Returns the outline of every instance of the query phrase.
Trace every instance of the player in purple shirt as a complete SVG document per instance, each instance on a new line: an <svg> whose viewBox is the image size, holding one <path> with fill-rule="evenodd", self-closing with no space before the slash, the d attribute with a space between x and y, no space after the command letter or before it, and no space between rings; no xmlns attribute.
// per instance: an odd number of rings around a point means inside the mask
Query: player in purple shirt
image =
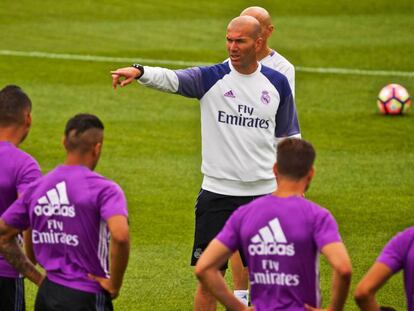
<svg viewBox="0 0 414 311"><path fill-rule="evenodd" d="M31 126L31 101L20 87L12 85L8 85L0 91L0 215L22 194L29 184L41 176L40 168L36 161L28 154L18 148L28 134ZM0 310L5 311L25 310L24 289L23 279L15 269L0 255Z"/></svg>
<svg viewBox="0 0 414 311"><path fill-rule="evenodd" d="M126 200L122 191L118 185L93 171L100 157L103 140L103 124L95 115L81 114L69 119L65 130L64 145L67 152L65 163L31 184L24 193L0 218L0 252L16 269L32 281L40 286L35 303L35 310L43 311L54 310L64 311L89 310L113 310L111 298L116 298L120 290L129 255L129 235ZM46 276L39 272L22 252L15 242L15 236L23 229L32 228L32 239L34 251L37 261L45 270ZM111 261L109 265L109 250L111 250ZM109 236L111 236L111 247L109 247Z"/></svg>
<svg viewBox="0 0 414 311"><path fill-rule="evenodd" d="M407 310L414 311L414 227L410 227L404 231L399 233L387 243L377 260L362 279L358 285L355 294L355 299L361 310L389 310L394 310L389 307L380 307L375 298L376 293L387 281L392 275L402 270L404 271L404 281L407 305Z"/></svg>
<svg viewBox="0 0 414 311"><path fill-rule="evenodd" d="M277 190L271 194L257 199L235 211L229 219L223 229L211 243L200 258L196 267L196 276L228 310L246 310L245 306L234 297L227 287L219 268L237 249L245 256L248 264L252 303L256 311L273 310L318 310L321 306L319 283L319 269L318 252L324 254L333 269L332 294L329 310L343 310L351 281L351 263L345 247L341 240L335 220L327 210L310 201L303 198L303 194L309 186L314 174L313 164L315 155L312 145L303 140L287 138L278 145L277 160L274 169L278 186Z"/></svg>

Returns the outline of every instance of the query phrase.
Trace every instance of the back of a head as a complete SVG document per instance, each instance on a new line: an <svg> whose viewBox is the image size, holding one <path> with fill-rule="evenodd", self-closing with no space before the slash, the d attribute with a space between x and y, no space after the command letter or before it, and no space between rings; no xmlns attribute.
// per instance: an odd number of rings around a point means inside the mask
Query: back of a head
<svg viewBox="0 0 414 311"><path fill-rule="evenodd" d="M20 125L24 124L26 119L26 115L31 112L32 104L30 99L21 88L15 85L9 85L0 90L0 127L6 127Z"/></svg>
<svg viewBox="0 0 414 311"><path fill-rule="evenodd" d="M265 9L261 7L256 6L252 6L245 9L240 13L240 16L251 16L257 19L262 27L267 27L271 25L272 25L271 17L268 11Z"/></svg>
<svg viewBox="0 0 414 311"><path fill-rule="evenodd" d="M85 153L91 150L97 143L102 143L103 139L103 134L104 126L100 119L96 116L91 114L77 114L68 121L66 125L64 134L65 136L65 147L68 152L74 152Z"/></svg>
<svg viewBox="0 0 414 311"><path fill-rule="evenodd" d="M313 165L316 156L315 151L312 145L308 142L304 140L295 138L287 138L278 144L277 151L277 165L279 174L284 177L294 180L299 180L307 175L311 169Z"/></svg>

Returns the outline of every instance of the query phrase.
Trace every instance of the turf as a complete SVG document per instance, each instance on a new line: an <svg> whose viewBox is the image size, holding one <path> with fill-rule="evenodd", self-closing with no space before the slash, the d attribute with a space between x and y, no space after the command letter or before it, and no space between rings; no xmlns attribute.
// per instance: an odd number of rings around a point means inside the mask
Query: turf
<svg viewBox="0 0 414 311"><path fill-rule="evenodd" d="M76 112L91 112L101 117L106 126L104 152L97 171L117 181L124 189L128 199L132 236L131 258L121 295L115 302L116 310L191 310L196 281L188 264L193 236L193 205L201 182L199 112L197 101L162 93L135 85L115 91L111 89L109 71L125 64L105 63L0 56L0 85L14 83L23 87L34 101L32 132L22 148L36 156L45 173L61 162L64 156L60 141L65 121ZM414 48L414 8L411 1L336 1L318 0L312 2L301 0L276 3L272 1L204 1L192 4L187 1L81 1L46 1L38 2L5 0L0 2L0 50L15 50L194 61L219 62L226 57L224 46L225 28L229 20L247 6L257 4L265 6L273 14L277 29L270 44L297 66L316 67L335 67L383 70L414 71L412 52ZM390 82L402 83L414 94L414 78L393 76L328 75L296 72L296 99L303 136L314 144L317 150L317 174L307 197L328 208L335 216L353 261L353 288L391 236L412 224L414 169L413 110L408 116L389 118L378 114L375 101L381 87ZM401 275L396 275L379 294L379 301L401 310L406 308ZM321 276L325 305L329 299L330 271L323 261ZM32 309L36 288L27 283L27 309ZM350 297L346 310L357 309Z"/></svg>

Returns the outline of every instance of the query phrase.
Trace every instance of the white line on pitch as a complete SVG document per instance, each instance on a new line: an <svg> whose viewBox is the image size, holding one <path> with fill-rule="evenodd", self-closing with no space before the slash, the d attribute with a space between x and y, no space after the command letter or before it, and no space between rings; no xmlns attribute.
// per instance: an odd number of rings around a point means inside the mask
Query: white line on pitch
<svg viewBox="0 0 414 311"><path fill-rule="evenodd" d="M39 58L69 60L99 62L128 63L147 63L161 65L188 66L195 66L210 65L213 63L203 62L198 62L174 60L168 60L144 58L118 57L114 57L91 55L67 54L51 53L36 51L32 51L0 50L0 55L7 56L15 56ZM414 72L404 71L373 70L363 69L337 68L312 67L295 66L296 71L301 72L329 74L358 75L385 76L414 77Z"/></svg>

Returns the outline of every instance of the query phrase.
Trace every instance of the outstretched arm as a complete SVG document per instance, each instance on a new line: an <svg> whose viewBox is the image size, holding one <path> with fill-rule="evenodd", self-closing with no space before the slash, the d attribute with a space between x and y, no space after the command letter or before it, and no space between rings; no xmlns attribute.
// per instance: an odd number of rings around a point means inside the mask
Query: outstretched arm
<svg viewBox="0 0 414 311"><path fill-rule="evenodd" d="M44 276L38 271L19 246L16 239L19 232L19 230L8 225L0 217L0 252L5 259L18 271L34 283L40 285L44 278Z"/></svg>
<svg viewBox="0 0 414 311"><path fill-rule="evenodd" d="M365 311L369 311L373 310L378 311L380 307L375 298L375 294L389 278L393 275L393 271L385 264L380 262L373 263L373 265L359 283L356 289L354 296L356 302L360 309Z"/></svg>
<svg viewBox="0 0 414 311"><path fill-rule="evenodd" d="M120 289L122 285L124 274L128 263L130 246L129 237L129 231L127 218L125 216L118 215L110 217L107 222L111 236L110 279L92 275L88 275L93 279L99 282L102 287L109 292L112 298L115 299L119 294Z"/></svg>

